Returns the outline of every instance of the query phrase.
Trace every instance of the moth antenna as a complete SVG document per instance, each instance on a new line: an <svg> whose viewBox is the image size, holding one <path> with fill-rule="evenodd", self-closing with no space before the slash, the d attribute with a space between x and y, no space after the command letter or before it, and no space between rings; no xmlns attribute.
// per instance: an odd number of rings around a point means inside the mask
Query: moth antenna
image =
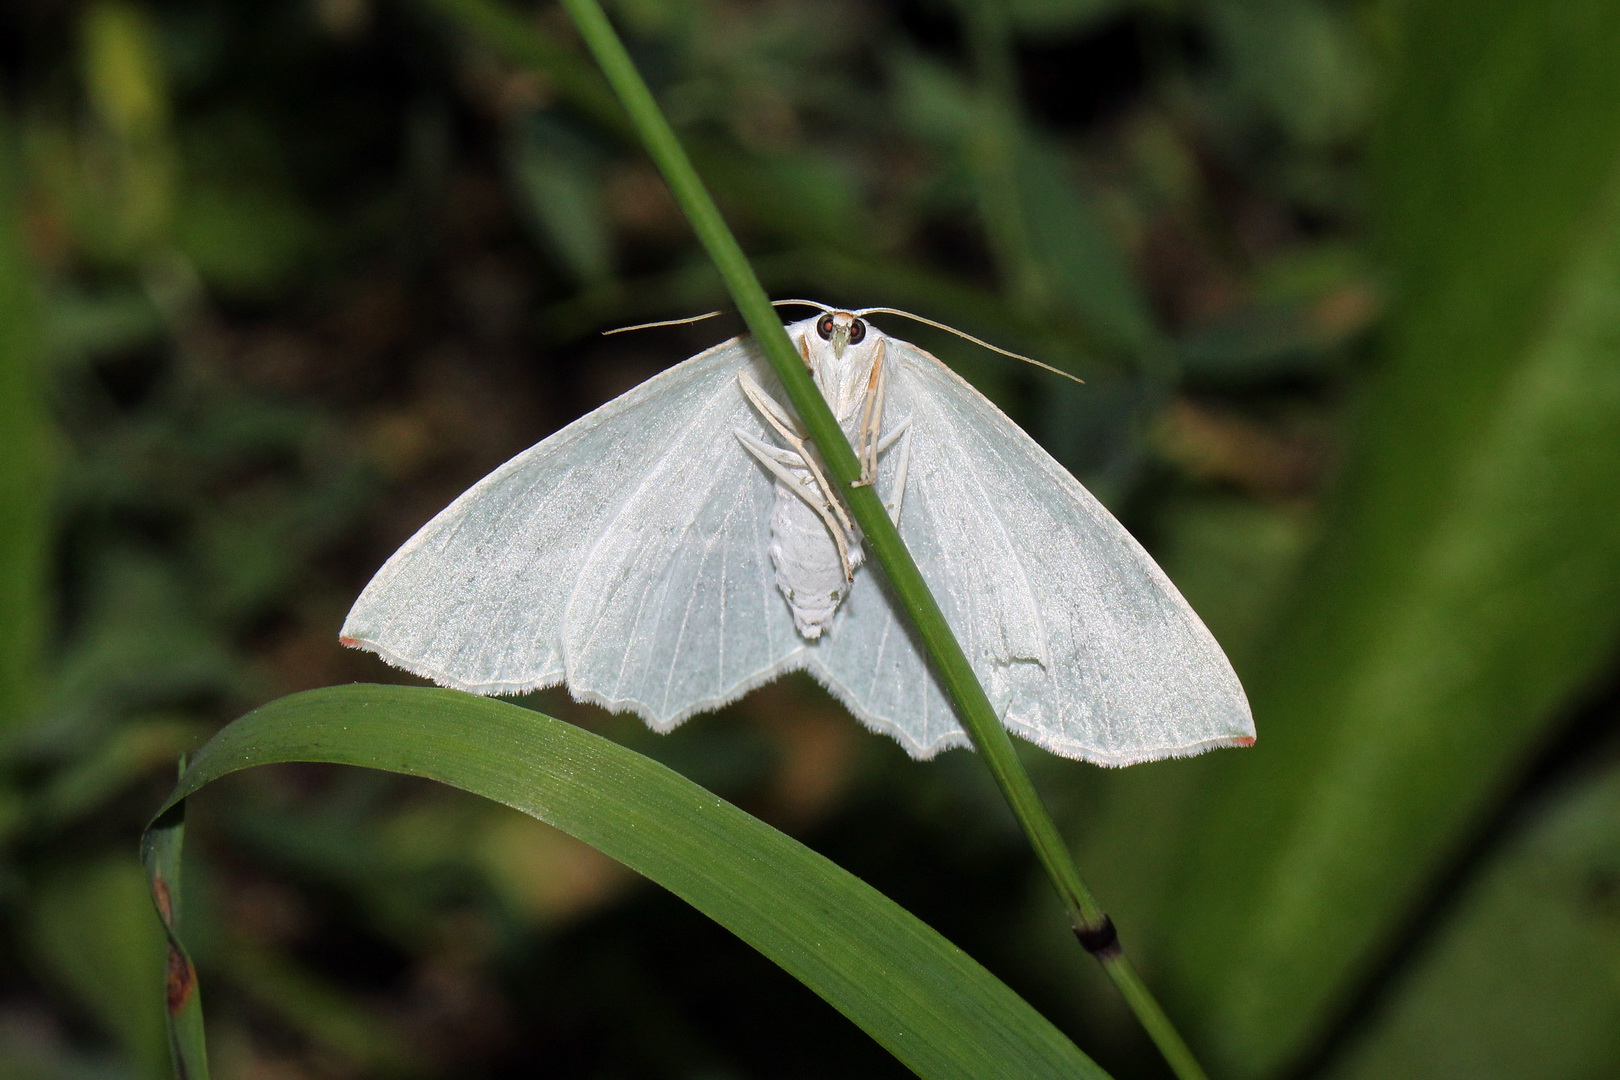
<svg viewBox="0 0 1620 1080"><path fill-rule="evenodd" d="M809 306L824 312L832 312L842 310L820 302L801 299L785 299L770 302L773 307L796 305Z"/></svg>
<svg viewBox="0 0 1620 1080"><path fill-rule="evenodd" d="M602 331L603 336L645 329L692 324L724 313L724 309L698 315L667 320L648 322ZM792 305L801 305L813 307L825 312L838 310L822 303L808 300L789 299L771 302L773 307Z"/></svg>
<svg viewBox="0 0 1620 1080"><path fill-rule="evenodd" d="M870 314L892 314L908 318L919 323L948 332L993 352L1027 363L1083 385L1084 380L1067 372L1034 358L999 347L951 326L904 310L886 307L874 307L860 310L852 313L858 317L864 317Z"/></svg>
<svg viewBox="0 0 1620 1080"><path fill-rule="evenodd" d="M616 334L644 329L690 324L723 314L722 309L703 314L673 319L649 322L616 328L602 331L602 336L608 336Z"/></svg>

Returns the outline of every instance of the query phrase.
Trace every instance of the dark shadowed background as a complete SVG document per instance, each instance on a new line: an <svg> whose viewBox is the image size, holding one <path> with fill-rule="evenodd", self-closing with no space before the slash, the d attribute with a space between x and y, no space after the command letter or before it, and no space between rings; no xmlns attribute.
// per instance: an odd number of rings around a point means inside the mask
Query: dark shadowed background
<svg viewBox="0 0 1620 1080"><path fill-rule="evenodd" d="M1083 388L897 319L883 327L936 351L1028 428L1143 540L1223 642L1252 696L1260 738L1256 748L1111 772L1026 750L1026 759L1132 952L1217 1078L1590 1080L1620 1074L1620 682L1620 7L1609 1L1325 0L621 0L611 11L774 295L906 308L1076 372ZM599 330L724 307L724 292L556 6L466 0L12 0L0 20L0 1077L98 1079L166 1077L160 942L134 845L185 752L243 710L298 689L401 676L335 641L346 607L384 557L457 493L507 457L651 374L735 332L728 318L602 339ZM187 906L219 1076L236 1078L896 1076L904 1070L824 1003L682 903L544 824L430 783L336 768L282 767L243 774L194 800ZM1110 988L1067 938L1060 911L988 778L965 750L917 765L803 679L787 679L664 737L549 691L526 701L657 758L811 845L914 911L1025 995L1121 1079L1164 1073Z"/></svg>

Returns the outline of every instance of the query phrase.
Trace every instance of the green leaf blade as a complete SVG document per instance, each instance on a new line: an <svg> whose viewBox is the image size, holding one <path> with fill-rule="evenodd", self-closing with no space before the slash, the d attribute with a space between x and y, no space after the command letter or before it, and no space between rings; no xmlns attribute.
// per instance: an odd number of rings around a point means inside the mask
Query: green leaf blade
<svg viewBox="0 0 1620 1080"><path fill-rule="evenodd" d="M563 830L654 880L725 926L831 1003L921 1077L1106 1077L1067 1038L978 964L875 890L808 849L657 763L580 729L515 705L447 690L358 685L311 691L275 701L227 726L195 756L168 805L173 806L215 778L258 764L316 761L381 769L438 780L516 808Z"/></svg>
<svg viewBox="0 0 1620 1080"><path fill-rule="evenodd" d="M1606 769L1545 798L1460 897L1442 928L1327 1075L1330 1080L1423 1080L1434 1077L1478 1077L1493 1080L1571 1080L1620 1074L1620 897L1613 884L1620 879L1620 766Z"/></svg>
<svg viewBox="0 0 1620 1080"><path fill-rule="evenodd" d="M1218 779L1189 845L1195 869L1179 891L1187 907L1166 917L1174 936L1165 949L1186 998L1208 1004L1201 1026L1232 1076L1274 1075L1320 1035L1541 739L1608 663L1620 635L1620 524L1608 495L1620 466L1620 305L1620 71L1605 58L1620 45L1620 13L1612 5L1586 0L1552 8L1496 3L1466 9L1428 2L1402 7L1403 56L1377 145L1376 206L1397 295L1382 367L1372 385L1343 480L1294 598L1249 686L1262 736L1257 751Z"/></svg>

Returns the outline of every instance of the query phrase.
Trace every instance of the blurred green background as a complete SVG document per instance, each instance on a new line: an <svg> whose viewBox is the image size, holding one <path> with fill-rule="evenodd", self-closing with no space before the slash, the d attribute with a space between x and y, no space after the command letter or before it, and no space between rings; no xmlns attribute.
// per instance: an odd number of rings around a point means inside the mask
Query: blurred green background
<svg viewBox="0 0 1620 1080"><path fill-rule="evenodd" d="M620 0L611 10L775 295L909 309L1076 371L1081 388L903 322L885 327L935 350L1024 424L1145 541L1229 651L1254 701L1256 748L1111 772L1026 751L1029 764L1146 975L1218 1078L1599 1078L1620 1075L1620 12L1612 1L1325 0ZM723 291L557 8L452 0L11 0L0 22L0 1077L165 1077L161 950L134 843L185 751L246 708L297 689L398 676L335 642L346 606L385 556L468 483L573 417L735 330L715 322L601 340L600 329L723 307ZM679 902L535 820L423 782L330 767L249 772L194 800L186 889L216 1071L225 1078L893 1076L902 1068L810 993ZM530 702L662 760L863 876L983 961L1121 1078L1164 1075L1126 1012L1077 948L995 790L966 751L916 765L804 680L786 680L665 737L548 692Z"/></svg>

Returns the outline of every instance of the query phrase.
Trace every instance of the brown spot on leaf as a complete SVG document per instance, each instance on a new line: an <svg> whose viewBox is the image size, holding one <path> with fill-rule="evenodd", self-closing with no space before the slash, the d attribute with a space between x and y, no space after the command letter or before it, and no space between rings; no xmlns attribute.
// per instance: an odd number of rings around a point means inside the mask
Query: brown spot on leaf
<svg viewBox="0 0 1620 1080"><path fill-rule="evenodd" d="M168 950L166 989L166 997L167 1007L171 1016L177 1015L184 1008L195 989L196 973L193 965L176 944L171 940Z"/></svg>
<svg viewBox="0 0 1620 1080"><path fill-rule="evenodd" d="M153 876L153 890L155 902L164 923L167 927L172 927L174 922L173 902L170 889L165 879L159 874Z"/></svg>

